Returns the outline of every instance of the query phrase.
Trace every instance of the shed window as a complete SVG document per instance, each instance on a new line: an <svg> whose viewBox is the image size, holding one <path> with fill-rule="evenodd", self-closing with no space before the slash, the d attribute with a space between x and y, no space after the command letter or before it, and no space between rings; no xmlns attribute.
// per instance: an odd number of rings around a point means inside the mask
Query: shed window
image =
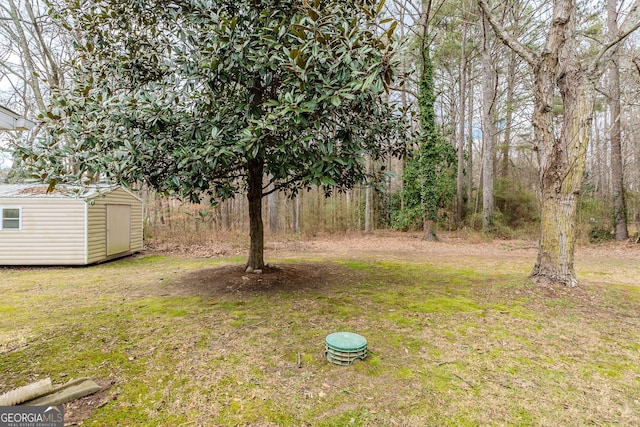
<svg viewBox="0 0 640 427"><path fill-rule="evenodd" d="M21 229L21 208L1 208L0 212L1 214L2 224L1 229L5 230L10 229Z"/></svg>

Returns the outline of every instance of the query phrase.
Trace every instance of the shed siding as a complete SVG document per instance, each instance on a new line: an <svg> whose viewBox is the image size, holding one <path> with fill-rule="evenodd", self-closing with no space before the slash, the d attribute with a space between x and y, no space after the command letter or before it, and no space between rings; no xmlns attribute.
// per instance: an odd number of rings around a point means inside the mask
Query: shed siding
<svg viewBox="0 0 640 427"><path fill-rule="evenodd" d="M80 265L85 263L85 232L84 209L85 202L81 200L67 200L45 199L40 200L26 199L1 199L0 206L13 206L22 208L22 230L0 230L0 265L34 265L55 264Z"/></svg>
<svg viewBox="0 0 640 427"><path fill-rule="evenodd" d="M89 203L88 208L88 233L87 237L88 253L87 262L92 263L104 260L107 256L106 227L106 205L112 204L131 205L131 216L130 221L131 227L130 236L131 240L130 245L130 252L142 251L143 247L143 209L141 201L122 188L119 188L111 192L92 198L93 204Z"/></svg>

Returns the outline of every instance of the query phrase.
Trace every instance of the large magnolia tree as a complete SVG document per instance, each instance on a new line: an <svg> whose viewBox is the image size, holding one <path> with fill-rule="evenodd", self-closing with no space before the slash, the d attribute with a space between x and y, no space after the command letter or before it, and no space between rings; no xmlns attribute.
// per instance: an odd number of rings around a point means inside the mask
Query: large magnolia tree
<svg viewBox="0 0 640 427"><path fill-rule="evenodd" d="M640 27L640 0L635 0L629 9L616 38L605 42L594 52L585 52L586 43L581 43L577 22L578 14L576 0L554 0L546 38L540 49L536 50L522 43L502 27L485 0L477 1L499 38L525 60L531 67L534 78L534 109L532 119L535 136L535 148L539 155L540 168L539 173L541 197L541 227L538 257L532 275L535 280L577 286L574 263L578 201L582 187L594 108L593 108L597 84L619 43ZM558 98L562 105L562 116L559 122L553 107Z"/></svg>
<svg viewBox="0 0 640 427"><path fill-rule="evenodd" d="M399 120L383 98L394 76L393 22L378 18L383 5L367 0L226 0L144 0L133 2L117 0L60 0L57 5L59 21L79 34L75 90L61 94L47 116L56 129L36 148L23 150L23 155L32 160L38 177L50 182L95 178L96 174L120 182L145 182L158 190L198 201L205 194L217 201L244 192L248 196L250 224L250 249L247 268L264 268L263 245L262 198L272 191L285 190L293 193L311 185L323 185L327 191L349 188L368 179L365 156L378 159L391 153L399 134Z"/></svg>

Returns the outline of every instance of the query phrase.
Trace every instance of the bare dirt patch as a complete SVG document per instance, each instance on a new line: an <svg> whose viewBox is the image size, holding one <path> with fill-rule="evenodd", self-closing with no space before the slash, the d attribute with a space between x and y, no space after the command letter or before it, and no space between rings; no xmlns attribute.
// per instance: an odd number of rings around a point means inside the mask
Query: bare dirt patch
<svg viewBox="0 0 640 427"><path fill-rule="evenodd" d="M347 279L344 269L333 263L317 263L302 262L293 264L282 264L265 268L261 273L245 273L244 265L230 265L219 267L202 269L189 273L171 287L178 295L201 296L210 297L231 295L240 297L244 295L251 296L279 293L289 293L315 291L321 291L328 288L338 281L354 280L353 271Z"/></svg>
<svg viewBox="0 0 640 427"><path fill-rule="evenodd" d="M65 417L65 425L81 425L83 420L88 419L93 413L97 409L105 405L111 401L117 398L117 396L112 396L109 390L115 383L111 381L98 381L95 382L103 388L95 393L64 404Z"/></svg>

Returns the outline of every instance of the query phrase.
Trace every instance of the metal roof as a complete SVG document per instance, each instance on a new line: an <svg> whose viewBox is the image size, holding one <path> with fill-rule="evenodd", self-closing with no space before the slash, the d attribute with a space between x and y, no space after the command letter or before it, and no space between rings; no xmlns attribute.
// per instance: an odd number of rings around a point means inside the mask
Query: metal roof
<svg viewBox="0 0 640 427"><path fill-rule="evenodd" d="M113 191L120 187L117 185L94 185L85 187L77 186L59 185L51 192L47 192L48 184L0 184L0 199L13 198L38 199L87 199Z"/></svg>
<svg viewBox="0 0 640 427"><path fill-rule="evenodd" d="M5 107L0 105L0 130L31 130L35 125L35 123L25 118L11 110Z"/></svg>

